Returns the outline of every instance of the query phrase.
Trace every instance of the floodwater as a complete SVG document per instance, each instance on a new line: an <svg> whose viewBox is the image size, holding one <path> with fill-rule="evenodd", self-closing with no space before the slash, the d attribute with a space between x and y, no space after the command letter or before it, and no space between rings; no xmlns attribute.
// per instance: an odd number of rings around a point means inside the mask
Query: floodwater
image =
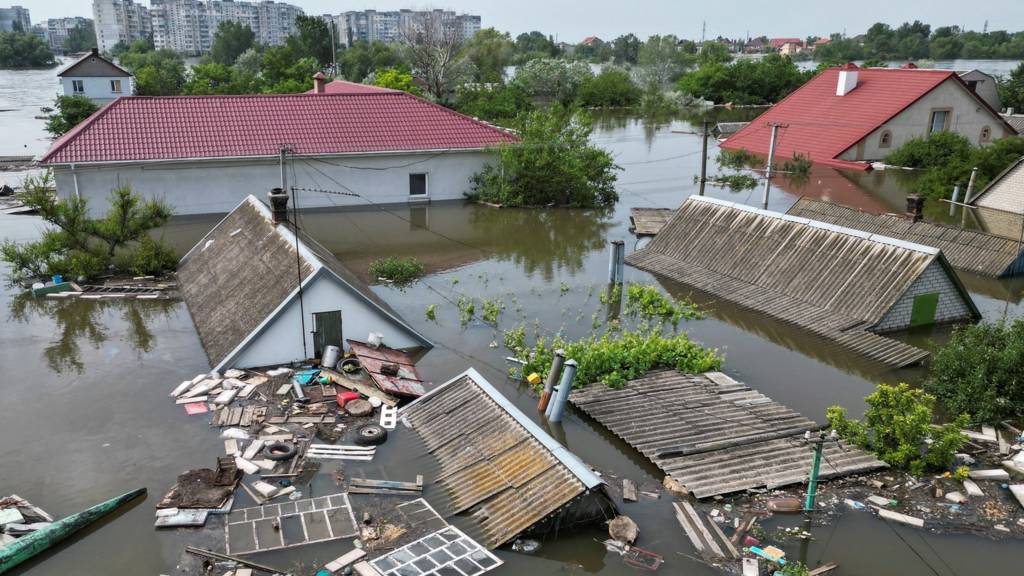
<svg viewBox="0 0 1024 576"><path fill-rule="evenodd" d="M1007 76L1020 64L1022 60L1006 59L991 59L987 60L965 59L955 59L951 60L924 60L916 62L919 66L937 69L967 71L976 69L982 72L995 76ZM818 62L811 60L797 62L800 69L811 70L817 68ZM906 61L896 60L886 62L887 67L895 68L901 66ZM859 65L863 61L855 61Z"/></svg>
<svg viewBox="0 0 1024 576"><path fill-rule="evenodd" d="M190 533L154 531L153 505L183 470L211 465L223 446L202 417L189 417L166 397L172 386L209 368L183 302L89 302L30 300L5 285L0 290L0 359L3 375L0 390L0 493L18 493L60 517L142 485L150 488L148 499L14 573L23 574L171 574ZM528 330L582 337L607 313L597 294L605 288L608 241L624 239L630 252L637 243L627 230L631 206L674 207L697 190L692 179L699 169L700 141L687 121L651 122L620 116L598 118L593 140L612 152L622 169L619 180L620 203L610 210L501 210L451 203L418 207L312 212L301 215L301 224L359 274L378 255L413 255L430 264L430 275L408 289L376 288L410 323L438 345L419 364L427 381L440 382L473 365L526 413L534 414L535 397L507 375L501 330L524 324ZM681 326L695 339L723 353L726 373L820 421L827 406L841 403L857 415L876 382L920 381L922 369L881 372L797 333L750 316L723 303L714 303L707 318ZM791 558L805 558L809 564L838 560L841 574L1015 574L1024 560L1024 546L1013 540L996 541L970 536L940 536L886 524L865 513L849 512L830 525L811 529L816 538L803 548L795 541L783 544ZM530 556L501 549L506 574L630 574L634 572L595 541L604 535L597 529L565 534ZM799 183L777 182L768 206L783 211L802 193L879 211L901 210L902 188L883 173L860 179L827 170ZM591 421L571 412L552 433L591 466L655 486L662 477L653 466ZM693 551L664 497L623 506L641 527L639 545L665 556L664 574L715 574L714 570L689 558ZM967 284L987 319L1021 317L1022 283L969 278ZM477 321L461 327L454 303L460 295L501 300L505 307L497 329ZM343 541L257 555L255 561L283 566L297 560L310 564L332 559L350 548ZM161 233L180 250L189 247L217 221L216 216L176 220ZM33 217L0 216L0 236L22 242L37 237L42 225ZM409 478L418 464L411 456L406 467L384 471L372 463L359 467L373 477ZM759 206L761 188L736 193L712 187L709 195ZM919 344L944 337L944 330L904 335ZM627 282L661 282L642 271L626 268ZM321 495L333 485L328 474L320 473L312 488ZM800 524L794 516L772 518L768 527ZM423 311L437 304L437 322L428 321ZM686 288L665 282L664 289L685 296Z"/></svg>

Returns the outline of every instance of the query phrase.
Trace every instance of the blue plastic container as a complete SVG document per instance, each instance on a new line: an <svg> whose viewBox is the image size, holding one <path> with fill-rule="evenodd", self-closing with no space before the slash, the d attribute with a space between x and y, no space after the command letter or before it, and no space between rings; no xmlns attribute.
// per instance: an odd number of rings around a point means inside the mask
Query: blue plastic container
<svg viewBox="0 0 1024 576"><path fill-rule="evenodd" d="M62 275L53 275L52 278L51 278L54 284L60 284L64 281Z"/></svg>

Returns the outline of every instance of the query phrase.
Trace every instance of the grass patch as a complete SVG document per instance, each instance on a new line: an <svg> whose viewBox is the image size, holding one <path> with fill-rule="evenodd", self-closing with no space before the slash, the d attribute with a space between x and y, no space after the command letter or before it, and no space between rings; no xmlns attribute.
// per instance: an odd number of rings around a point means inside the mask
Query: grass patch
<svg viewBox="0 0 1024 576"><path fill-rule="evenodd" d="M425 268L423 264L413 257L405 258L400 258L396 256L376 259L369 265L369 273L371 278L403 287L413 283L423 275Z"/></svg>

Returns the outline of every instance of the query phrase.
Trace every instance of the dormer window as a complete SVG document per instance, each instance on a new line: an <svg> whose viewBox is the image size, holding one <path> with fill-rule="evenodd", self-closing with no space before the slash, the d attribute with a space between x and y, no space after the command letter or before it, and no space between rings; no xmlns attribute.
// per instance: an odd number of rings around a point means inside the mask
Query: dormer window
<svg viewBox="0 0 1024 576"><path fill-rule="evenodd" d="M879 147L882 148L888 148L891 146L892 138L892 134L890 130L885 130L880 134Z"/></svg>

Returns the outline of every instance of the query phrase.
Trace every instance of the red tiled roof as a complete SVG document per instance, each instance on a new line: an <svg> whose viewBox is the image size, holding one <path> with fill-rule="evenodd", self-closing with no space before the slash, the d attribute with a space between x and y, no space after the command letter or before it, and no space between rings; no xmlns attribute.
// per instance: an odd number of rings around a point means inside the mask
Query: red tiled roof
<svg viewBox="0 0 1024 576"><path fill-rule="evenodd" d="M324 93L329 94L370 94L384 92L395 92L398 91L388 88L340 80L334 80L324 85ZM311 89L305 94L314 94L316 89Z"/></svg>
<svg viewBox="0 0 1024 576"><path fill-rule="evenodd" d="M477 149L518 140L512 134L401 91L366 93L215 96L121 97L102 109L57 140L40 161L45 164L275 156L283 144L288 144L296 154L340 154L374 152L461 149Z"/></svg>
<svg viewBox="0 0 1024 576"><path fill-rule="evenodd" d="M831 68L824 71L768 110L724 142L720 147L732 150L743 149L767 157L770 140L770 122L787 125L779 129L775 153L777 158L790 158L796 153L803 154L813 161L839 167L865 169L866 164L837 160L838 156L942 83L951 78L959 82L955 72L947 70L865 68L858 69L858 85L844 96L836 96L836 89L840 68Z"/></svg>
<svg viewBox="0 0 1024 576"><path fill-rule="evenodd" d="M773 48L779 48L787 43L793 43L802 44L805 40L798 38L794 38L773 38L769 40L770 44Z"/></svg>

